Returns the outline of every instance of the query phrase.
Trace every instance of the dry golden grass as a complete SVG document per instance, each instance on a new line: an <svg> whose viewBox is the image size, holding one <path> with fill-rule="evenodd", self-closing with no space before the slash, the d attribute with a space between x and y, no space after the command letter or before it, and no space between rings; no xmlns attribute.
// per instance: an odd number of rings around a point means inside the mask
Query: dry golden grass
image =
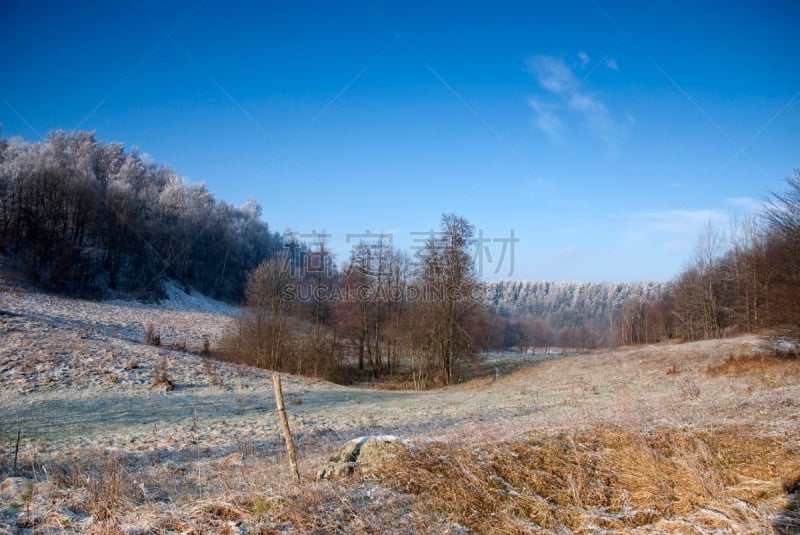
<svg viewBox="0 0 800 535"><path fill-rule="evenodd" d="M415 496L415 510L425 518L442 517L479 533L588 532L599 529L617 531L652 526L711 510L717 511L716 528L735 531L743 524L760 522L757 513L737 510L737 500L750 504L782 496L800 474L800 449L775 438L759 437L757 429L727 428L706 434L663 428L644 434L608 427L496 443L480 449L468 449L450 444L434 443L408 453L380 479L383 484Z"/></svg>
<svg viewBox="0 0 800 535"><path fill-rule="evenodd" d="M731 376L737 376L776 373L788 380L796 381L800 374L800 356L794 353L750 354L746 353L738 354L732 352L721 362L706 367L706 374L712 377Z"/></svg>
<svg viewBox="0 0 800 535"><path fill-rule="evenodd" d="M605 425L550 433L522 433L515 439L494 441L489 437L469 437L469 441L425 442L402 454L381 473L334 482L306 482L303 486L294 485L282 461L239 452L214 462L160 463L157 457L93 452L45 466L51 480L71 511L93 518L83 532L101 535L132 533L130 526L145 523L153 533L440 533L444 531L467 533L588 533L598 532L705 533L720 532L795 533L800 521L796 494L800 489L800 442L797 437L780 437L758 427L737 425L703 430L663 427L640 431ZM305 458L304 473L311 474L322 454ZM777 522L764 512L784 513Z"/></svg>

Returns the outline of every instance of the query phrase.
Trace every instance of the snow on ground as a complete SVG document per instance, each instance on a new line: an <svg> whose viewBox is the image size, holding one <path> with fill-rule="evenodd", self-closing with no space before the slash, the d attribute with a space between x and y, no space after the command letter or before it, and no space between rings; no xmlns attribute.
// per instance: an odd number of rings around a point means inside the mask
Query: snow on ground
<svg viewBox="0 0 800 535"><path fill-rule="evenodd" d="M70 441L98 435L111 442L121 439L117 431L130 426L150 432L157 422L196 427L198 419L212 426L234 424L258 434L258 427L274 408L269 372L207 360L198 354L207 338L213 347L235 320L236 309L198 295L187 295L173 285L168 301L154 306L133 302L92 302L9 288L0 293L0 399L10 410L14 427L23 427L29 437L46 442L54 438ZM610 423L617 425L703 425L718 418L731 422L752 417L760 404L747 401L755 396L774 397L776 403L793 406L792 385L769 389L746 378L723 383L700 372L731 353L760 353L765 347L760 337L750 336L727 340L652 347L564 358L536 355L507 355L491 357L491 364L519 371L432 392L403 392L348 388L306 378L286 377L285 388L298 429L315 434L329 430L366 434L376 430L399 434L416 434L430 431L458 433L461 426L495 426L500 434L513 435L522 424L553 428ZM152 386L157 369L165 364L177 390L168 394ZM161 348L144 344L146 328L151 323L162 336ZM173 351L168 346L183 343L189 351Z"/></svg>
<svg viewBox="0 0 800 535"><path fill-rule="evenodd" d="M207 338L213 347L235 320L236 308L170 286L168 300L155 306L126 301L98 302L77 300L26 290L0 280L0 444L7 449L19 430L22 436L21 458L58 459L98 450L152 455L171 470L180 470L188 462L207 467L248 451L266 458L278 458L283 452L269 372L207 360L197 353ZM323 458L353 436L389 434L419 442L442 440L468 444L514 437L537 430L550 432L605 424L645 431L657 427L700 429L729 424L758 425L764 432L796 440L800 392L797 378L768 373L718 379L702 371L732 354L759 354L765 350L764 340L754 335L727 340L680 345L654 346L569 357L501 355L493 357L492 364L512 372L430 392L397 392L345 387L305 378L284 377L284 390L291 424L304 463ZM169 393L153 386L153 378L163 364L177 388ZM162 336L162 347L144 344L147 326L152 324ZM189 351L169 349L171 344L184 344ZM305 465L306 472L313 473L317 467Z"/></svg>
<svg viewBox="0 0 800 535"><path fill-rule="evenodd" d="M165 285L165 291L168 297L156 305L148 304L144 304L136 301L118 300L107 301L110 304L117 304L124 307L141 308L153 308L157 309L196 313L201 312L222 316L235 316L239 313L237 308L227 304L210 298L198 292L192 292L188 293L173 281L168 281Z"/></svg>
<svg viewBox="0 0 800 535"><path fill-rule="evenodd" d="M72 331L97 332L116 338L123 338L133 341L143 341L148 324L153 324L161 335L164 345L183 342L190 348L201 348L204 337L215 343L238 313L236 308L198 294L186 294L174 284L167 284L167 299L158 304L146 304L135 301L90 301L67 298L49 294L11 289L2 292L2 301L0 305L5 312L24 317L29 320L41 322L45 328L54 329L61 328Z"/></svg>

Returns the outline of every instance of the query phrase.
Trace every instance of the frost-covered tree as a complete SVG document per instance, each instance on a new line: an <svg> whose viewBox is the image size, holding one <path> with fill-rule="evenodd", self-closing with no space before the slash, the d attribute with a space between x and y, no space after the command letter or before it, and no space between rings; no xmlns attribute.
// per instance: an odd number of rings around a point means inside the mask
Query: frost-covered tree
<svg viewBox="0 0 800 535"><path fill-rule="evenodd" d="M280 247L280 240L260 218L260 210L254 202L240 210L218 200L201 184L193 184L134 149L127 153L120 143L105 144L96 140L94 133L54 131L39 143L29 143L17 138L9 140L0 139L0 250L32 279L52 289L81 294L101 295L109 291L126 293L145 298L158 297L164 279L168 277L217 297L240 301L248 272Z"/></svg>

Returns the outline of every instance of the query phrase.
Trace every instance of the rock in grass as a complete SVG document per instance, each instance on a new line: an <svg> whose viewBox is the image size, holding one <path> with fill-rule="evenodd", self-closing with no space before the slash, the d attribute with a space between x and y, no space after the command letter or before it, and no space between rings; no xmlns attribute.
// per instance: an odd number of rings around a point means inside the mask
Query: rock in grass
<svg viewBox="0 0 800 535"><path fill-rule="evenodd" d="M400 452L413 446L413 441L402 439L392 435L381 435L379 436L366 436L353 439L342 446L317 473L317 480L327 479L332 480L350 476L357 472L362 473L375 473L387 462L395 458Z"/></svg>
<svg viewBox="0 0 800 535"><path fill-rule="evenodd" d="M33 492L34 482L28 478L20 477L8 477L0 483L0 496L7 498L11 501L24 501L27 494L32 496Z"/></svg>

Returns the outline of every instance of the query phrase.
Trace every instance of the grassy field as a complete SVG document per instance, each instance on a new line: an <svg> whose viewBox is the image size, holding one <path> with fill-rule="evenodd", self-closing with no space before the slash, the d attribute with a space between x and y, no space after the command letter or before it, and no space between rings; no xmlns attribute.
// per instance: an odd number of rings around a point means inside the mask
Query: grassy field
<svg viewBox="0 0 800 535"><path fill-rule="evenodd" d="M198 354L143 344L147 324L156 323L168 339L182 340L189 349L202 347L203 338L215 339L231 316L228 310L190 305L151 307L81 302L6 288L0 297L0 404L0 533L762 533L800 532L800 361L793 341L768 334L707 342L631 348L569 356L491 356L490 374L447 388L423 393L340 386L308 379L284 377L287 408L298 448L302 485L293 481L287 465L268 372L209 361ZM316 470L343 442L362 435L390 433L414 442L379 470L357 471L352 477L335 481L315 481ZM153 377L165 369L176 390L153 388Z"/></svg>

